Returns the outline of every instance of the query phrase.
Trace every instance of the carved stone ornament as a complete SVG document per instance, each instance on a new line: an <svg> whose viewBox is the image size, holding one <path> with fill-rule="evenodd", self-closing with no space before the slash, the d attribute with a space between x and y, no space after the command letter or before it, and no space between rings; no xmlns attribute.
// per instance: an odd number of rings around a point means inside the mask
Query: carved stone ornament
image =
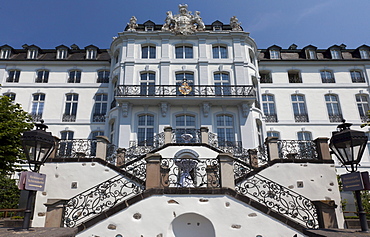
<svg viewBox="0 0 370 237"><path fill-rule="evenodd" d="M185 95L189 94L192 90L191 85L190 87L186 80L185 78L183 81L183 82L179 88L179 91L184 95Z"/></svg>
<svg viewBox="0 0 370 237"><path fill-rule="evenodd" d="M121 102L123 103L119 103L119 105L122 109L122 113L123 117L127 117L128 115L129 103L127 102Z"/></svg>
<svg viewBox="0 0 370 237"><path fill-rule="evenodd" d="M134 16L133 15L130 19L130 22L126 24L128 24L128 28L127 31L134 32L135 32L137 27L138 27L137 20L138 19Z"/></svg>
<svg viewBox="0 0 370 237"><path fill-rule="evenodd" d="M162 27L162 31L170 31L176 34L180 34L185 35L192 34L197 31L203 31L205 30L205 26L200 16L200 12L198 11L197 10L193 16L189 10L188 12L188 6L187 4L181 5L180 3L179 8L179 14L173 16L172 12L170 11L167 12L167 16L165 20L165 24Z"/></svg>
<svg viewBox="0 0 370 237"><path fill-rule="evenodd" d="M204 102L202 108L203 106L203 111L204 117L208 117L208 116L210 109L210 103L206 102Z"/></svg>
<svg viewBox="0 0 370 237"><path fill-rule="evenodd" d="M230 25L232 29L232 31L242 31L242 29L240 25L241 25L241 21L240 23L238 19L236 16L234 16L230 18Z"/></svg>
<svg viewBox="0 0 370 237"><path fill-rule="evenodd" d="M168 103L166 102L161 102L160 104L162 116L165 117L166 117L167 112L168 108Z"/></svg>

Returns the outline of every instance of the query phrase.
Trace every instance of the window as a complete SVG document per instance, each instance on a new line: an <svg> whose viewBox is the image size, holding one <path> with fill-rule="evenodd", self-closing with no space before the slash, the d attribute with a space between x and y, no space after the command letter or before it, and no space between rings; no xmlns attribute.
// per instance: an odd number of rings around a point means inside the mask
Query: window
<svg viewBox="0 0 370 237"><path fill-rule="evenodd" d="M214 75L215 91L215 95L219 95L217 96L224 95L229 95L231 94L230 87L229 78L229 74L227 73L222 72L218 73L215 73Z"/></svg>
<svg viewBox="0 0 370 237"><path fill-rule="evenodd" d="M76 120L77 109L78 101L78 94L67 94L66 96L66 100L65 111L63 115L62 121L65 122L75 122Z"/></svg>
<svg viewBox="0 0 370 237"><path fill-rule="evenodd" d="M212 47L213 57L214 59L227 58L227 48L224 46L214 46Z"/></svg>
<svg viewBox="0 0 370 237"><path fill-rule="evenodd" d="M218 115L216 118L217 133L218 141L218 145L222 147L222 146L226 146L226 147L235 145L235 137L234 130L233 117L229 115Z"/></svg>
<svg viewBox="0 0 370 237"><path fill-rule="evenodd" d="M6 81L6 82L10 82L17 83L19 82L20 74L21 71L19 70L9 70L8 73L8 77Z"/></svg>
<svg viewBox="0 0 370 237"><path fill-rule="evenodd" d="M182 72L180 73L176 73L176 84L178 87L181 86L185 79L189 86L193 86L194 80L194 74L187 72ZM176 94L178 95L182 95L182 94L177 88L176 90ZM192 91L188 94L190 95L192 95L194 94L194 90L190 90Z"/></svg>
<svg viewBox="0 0 370 237"><path fill-rule="evenodd" d="M175 133L176 137L176 142L181 143L195 142L197 138L196 136L195 121L195 116L191 115L178 115L180 116L176 116L176 129Z"/></svg>
<svg viewBox="0 0 370 237"><path fill-rule="evenodd" d="M280 51L276 50L270 50L270 59L280 59Z"/></svg>
<svg viewBox="0 0 370 237"><path fill-rule="evenodd" d="M193 50L192 46L178 46L175 48L175 52L176 58L193 58Z"/></svg>
<svg viewBox="0 0 370 237"><path fill-rule="evenodd" d="M292 70L288 71L289 84L290 83L302 83L302 80L300 76L300 72L299 71Z"/></svg>
<svg viewBox="0 0 370 237"><path fill-rule="evenodd" d="M369 59L369 51L365 49L361 49L360 51L360 55L361 59Z"/></svg>
<svg viewBox="0 0 370 237"><path fill-rule="evenodd" d="M9 48L2 48L0 52L0 59L9 59L11 54L11 49Z"/></svg>
<svg viewBox="0 0 370 237"><path fill-rule="evenodd" d="M68 50L64 48L60 48L59 50L58 48L57 55L57 59L66 59L68 55Z"/></svg>
<svg viewBox="0 0 370 237"><path fill-rule="evenodd" d="M31 49L28 50L27 59L37 59L38 55L38 50L35 48Z"/></svg>
<svg viewBox="0 0 370 237"><path fill-rule="evenodd" d="M255 63L255 58L254 53L250 48L249 51L249 57L250 61L254 66L256 62Z"/></svg>
<svg viewBox="0 0 370 237"><path fill-rule="evenodd" d="M93 140L97 140L97 136L104 136L104 131L95 131L91 132L91 139ZM96 141L92 141L91 144L91 149L90 149L91 151L90 156L96 156L97 143Z"/></svg>
<svg viewBox="0 0 370 237"><path fill-rule="evenodd" d="M340 108L338 98L336 95L325 95L325 100L330 122L342 122L343 118Z"/></svg>
<svg viewBox="0 0 370 237"><path fill-rule="evenodd" d="M69 72L68 84L69 83L80 83L81 79L81 71L77 70L73 70Z"/></svg>
<svg viewBox="0 0 370 237"><path fill-rule="evenodd" d="M104 136L104 131L94 131L92 132L91 133L91 138L92 140L96 140L96 137L99 136Z"/></svg>
<svg viewBox="0 0 370 237"><path fill-rule="evenodd" d="M105 117L107 110L107 101L108 97L107 94L98 94L96 95L95 96L95 101L93 118L93 122L105 122Z"/></svg>
<svg viewBox="0 0 370 237"><path fill-rule="evenodd" d="M368 96L367 95L359 94L361 95L356 95L356 101L360 117L362 122L367 122L368 116L367 118L367 113L369 109L368 98Z"/></svg>
<svg viewBox="0 0 370 237"><path fill-rule="evenodd" d="M115 64L119 63L119 51L116 51L114 55L114 62Z"/></svg>
<svg viewBox="0 0 370 237"><path fill-rule="evenodd" d="M97 83L109 83L109 78L110 72L107 70L100 70L102 71L98 71L98 74Z"/></svg>
<svg viewBox="0 0 370 237"><path fill-rule="evenodd" d="M360 70L352 70L350 71L352 82L355 83L365 83L365 79L362 71Z"/></svg>
<svg viewBox="0 0 370 237"><path fill-rule="evenodd" d="M145 59L151 59L156 58L156 47L152 46L143 46L142 49L142 58Z"/></svg>
<svg viewBox="0 0 370 237"><path fill-rule="evenodd" d="M155 95L155 73L149 72L145 73L143 73L139 76L141 76L140 87L140 95Z"/></svg>
<svg viewBox="0 0 370 237"><path fill-rule="evenodd" d="M271 72L269 71L260 71L260 82L263 83L272 83L272 81Z"/></svg>
<svg viewBox="0 0 370 237"><path fill-rule="evenodd" d="M39 93L37 94L33 94L33 99L32 104L31 115L34 121L40 121L42 118L43 110L44 108L45 94Z"/></svg>
<svg viewBox="0 0 370 237"><path fill-rule="evenodd" d="M91 49L87 49L86 52L86 59L96 59L97 54L97 50L93 48L89 48Z"/></svg>
<svg viewBox="0 0 370 237"><path fill-rule="evenodd" d="M61 157L70 156L72 155L73 146L73 142L74 132L72 131L62 131L61 134L61 139L59 142L59 149L58 149L60 158Z"/></svg>
<svg viewBox="0 0 370 237"><path fill-rule="evenodd" d="M275 105L274 96L269 94L266 94L262 95L263 106L263 110L266 117L266 122L277 122L277 116L275 108Z"/></svg>
<svg viewBox="0 0 370 237"><path fill-rule="evenodd" d="M4 93L3 95L8 97L12 100L10 101L15 101L16 95L17 94L13 93L9 92L11 93Z"/></svg>
<svg viewBox="0 0 370 237"><path fill-rule="evenodd" d="M322 81L322 83L335 83L334 75L333 75L332 71L324 70L320 72Z"/></svg>
<svg viewBox="0 0 370 237"><path fill-rule="evenodd" d="M307 53L308 59L316 59L316 51L311 49L306 51L308 52Z"/></svg>
<svg viewBox="0 0 370 237"><path fill-rule="evenodd" d="M150 115L142 115L138 117L138 145L141 146L151 146L153 145L154 131L154 116Z"/></svg>
<svg viewBox="0 0 370 237"><path fill-rule="evenodd" d="M267 137L277 137L279 140L280 136L280 133L276 131L268 131L267 133Z"/></svg>
<svg viewBox="0 0 370 237"><path fill-rule="evenodd" d="M47 70L39 70L37 73L37 77L35 81L37 83L48 83L49 71Z"/></svg>
<svg viewBox="0 0 370 237"><path fill-rule="evenodd" d="M213 26L213 31L222 31L222 26L220 26L216 25L218 26Z"/></svg>
<svg viewBox="0 0 370 237"><path fill-rule="evenodd" d="M295 122L309 122L308 115L306 111L305 99L303 95L291 95L293 110L294 114Z"/></svg>
<svg viewBox="0 0 370 237"><path fill-rule="evenodd" d="M154 27L152 26L145 26L145 31L154 31Z"/></svg>
<svg viewBox="0 0 370 237"><path fill-rule="evenodd" d="M298 132L297 135L299 141L311 141L312 139L312 137L311 132L303 131L302 132Z"/></svg>
<svg viewBox="0 0 370 237"><path fill-rule="evenodd" d="M115 129L115 124L116 123L112 122L110 124L110 143L112 143L113 145L114 141Z"/></svg>
<svg viewBox="0 0 370 237"><path fill-rule="evenodd" d="M331 53L331 58L334 59L341 59L341 54L339 50L332 50L330 51Z"/></svg>

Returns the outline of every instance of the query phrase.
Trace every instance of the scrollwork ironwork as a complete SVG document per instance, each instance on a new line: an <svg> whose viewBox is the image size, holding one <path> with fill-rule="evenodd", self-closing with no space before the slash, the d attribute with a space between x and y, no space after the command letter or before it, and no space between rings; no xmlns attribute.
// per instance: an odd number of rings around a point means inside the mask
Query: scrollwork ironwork
<svg viewBox="0 0 370 237"><path fill-rule="evenodd" d="M279 156L282 159L317 159L318 156L316 148L316 144L312 141L288 140L278 140Z"/></svg>
<svg viewBox="0 0 370 237"><path fill-rule="evenodd" d="M74 139L72 140L60 140L56 157L61 158L88 158L95 157L96 155L97 140L85 139Z"/></svg>

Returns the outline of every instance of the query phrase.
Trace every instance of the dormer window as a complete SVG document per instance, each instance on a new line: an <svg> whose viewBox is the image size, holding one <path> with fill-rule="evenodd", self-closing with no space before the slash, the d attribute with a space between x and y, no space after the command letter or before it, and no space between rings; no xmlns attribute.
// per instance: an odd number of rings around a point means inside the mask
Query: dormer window
<svg viewBox="0 0 370 237"><path fill-rule="evenodd" d="M96 59L97 53L96 49L92 48L90 48L86 50L86 59Z"/></svg>
<svg viewBox="0 0 370 237"><path fill-rule="evenodd" d="M333 49L329 52L331 52L331 58L334 59L341 59L341 55L340 51L336 49Z"/></svg>
<svg viewBox="0 0 370 237"><path fill-rule="evenodd" d="M27 59L37 59L38 55L38 50L36 48L32 48L28 50Z"/></svg>
<svg viewBox="0 0 370 237"><path fill-rule="evenodd" d="M365 49L361 49L359 50L361 59L369 59L369 51Z"/></svg>
<svg viewBox="0 0 370 237"><path fill-rule="evenodd" d="M280 51L276 50L277 49L273 49L271 50L270 51L270 59L280 59Z"/></svg>
<svg viewBox="0 0 370 237"><path fill-rule="evenodd" d="M59 50L58 48L57 55L57 59L66 59L68 55L68 50L64 48L60 48Z"/></svg>
<svg viewBox="0 0 370 237"><path fill-rule="evenodd" d="M307 55L309 59L316 59L316 51L312 49L310 49L307 51Z"/></svg>
<svg viewBox="0 0 370 237"><path fill-rule="evenodd" d="M145 26L145 31L154 31L154 27L152 26Z"/></svg>
<svg viewBox="0 0 370 237"><path fill-rule="evenodd" d="M0 59L9 59L11 54L11 49L9 48L5 48L1 49L0 55Z"/></svg>
<svg viewBox="0 0 370 237"><path fill-rule="evenodd" d="M218 25L213 27L213 31L222 31L222 26Z"/></svg>

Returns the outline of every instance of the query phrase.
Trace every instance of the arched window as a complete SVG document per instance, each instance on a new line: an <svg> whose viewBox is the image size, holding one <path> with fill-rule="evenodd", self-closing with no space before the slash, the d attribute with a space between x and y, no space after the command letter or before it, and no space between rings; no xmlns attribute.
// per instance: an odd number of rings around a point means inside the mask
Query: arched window
<svg viewBox="0 0 370 237"><path fill-rule="evenodd" d="M153 139L154 137L154 116L152 115L147 114L145 115L140 115L138 118L138 136L137 134L138 140L138 145L141 146L152 146L154 141Z"/></svg>
<svg viewBox="0 0 370 237"><path fill-rule="evenodd" d="M9 70L8 72L8 76L6 82L10 82L17 83L19 82L20 74L21 71L19 70Z"/></svg>
<svg viewBox="0 0 370 237"><path fill-rule="evenodd" d="M142 46L142 59L151 59L156 58L156 47L154 46L148 45L146 46Z"/></svg>
<svg viewBox="0 0 370 237"><path fill-rule="evenodd" d="M368 96L364 94L360 94L356 95L356 100L357 106L362 123L363 122L367 122L368 117L367 116L367 111L369 111L369 109Z"/></svg>
<svg viewBox="0 0 370 237"><path fill-rule="evenodd" d="M48 83L49 71L47 70L41 70L37 71L37 77L35 81L37 83Z"/></svg>
<svg viewBox="0 0 370 237"><path fill-rule="evenodd" d="M79 95L77 94L72 93L70 94L66 94L66 100L65 111L63 115L62 121L65 122L74 122L76 121L77 107L78 103L78 99Z"/></svg>
<svg viewBox="0 0 370 237"><path fill-rule="evenodd" d="M295 122L309 122L308 116L306 108L305 98L304 95L294 94L295 95L291 95L293 110L294 114Z"/></svg>
<svg viewBox="0 0 370 237"><path fill-rule="evenodd" d="M109 79L110 71L108 70L102 70L98 71L98 74L97 83L109 83Z"/></svg>
<svg viewBox="0 0 370 237"><path fill-rule="evenodd" d="M353 83L365 83L365 80L362 70L358 70L358 69L356 70L351 70L350 72L351 78Z"/></svg>
<svg viewBox="0 0 370 237"><path fill-rule="evenodd" d="M227 48L224 46L217 45L212 47L213 57L215 59L228 58L227 52Z"/></svg>
<svg viewBox="0 0 370 237"><path fill-rule="evenodd" d="M105 117L107 110L107 103L108 95L106 94L96 94L95 97L95 101L93 118L93 122L105 122Z"/></svg>
<svg viewBox="0 0 370 237"><path fill-rule="evenodd" d="M335 83L335 79L332 71L327 70L323 70L319 73L321 74L322 83Z"/></svg>
<svg viewBox="0 0 370 237"><path fill-rule="evenodd" d="M215 95L219 95L217 96L224 95L229 95L231 94L230 87L229 74L224 72L216 72L218 73L214 73L215 92Z"/></svg>
<svg viewBox="0 0 370 237"><path fill-rule="evenodd" d="M193 58L193 48L192 46L182 45L180 46L176 46L175 49L175 56L177 59L192 58Z"/></svg>
<svg viewBox="0 0 370 237"><path fill-rule="evenodd" d="M216 116L217 135L218 139L218 145L222 147L223 146L234 146L235 140L233 117L230 115L221 114L223 115L221 115Z"/></svg>
<svg viewBox="0 0 370 237"><path fill-rule="evenodd" d="M42 118L44 106L45 96L45 94L41 93L36 93L38 94L33 94L33 98L31 111L31 115L34 121L40 121Z"/></svg>
<svg viewBox="0 0 370 237"><path fill-rule="evenodd" d="M71 70L69 73L68 83L80 83L81 79L81 71L79 70Z"/></svg>
<svg viewBox="0 0 370 237"><path fill-rule="evenodd" d="M176 136L176 142L180 143L195 142L197 138L197 136L195 126L195 116L186 114L182 114L184 115L180 115L176 116L176 128L175 132Z"/></svg>
<svg viewBox="0 0 370 237"><path fill-rule="evenodd" d="M277 116L276 112L275 105L274 95L268 94L263 94L262 97L263 107L263 111L266 117L266 122L277 122Z"/></svg>
<svg viewBox="0 0 370 237"><path fill-rule="evenodd" d="M145 73L141 73L140 82L140 87L141 87L140 91L140 95L155 95L155 73L151 72L143 72Z"/></svg>
<svg viewBox="0 0 370 237"><path fill-rule="evenodd" d="M339 103L339 101L337 95L330 94L326 94L328 95L325 95L325 100L329 118L330 122L342 122L343 118Z"/></svg>

